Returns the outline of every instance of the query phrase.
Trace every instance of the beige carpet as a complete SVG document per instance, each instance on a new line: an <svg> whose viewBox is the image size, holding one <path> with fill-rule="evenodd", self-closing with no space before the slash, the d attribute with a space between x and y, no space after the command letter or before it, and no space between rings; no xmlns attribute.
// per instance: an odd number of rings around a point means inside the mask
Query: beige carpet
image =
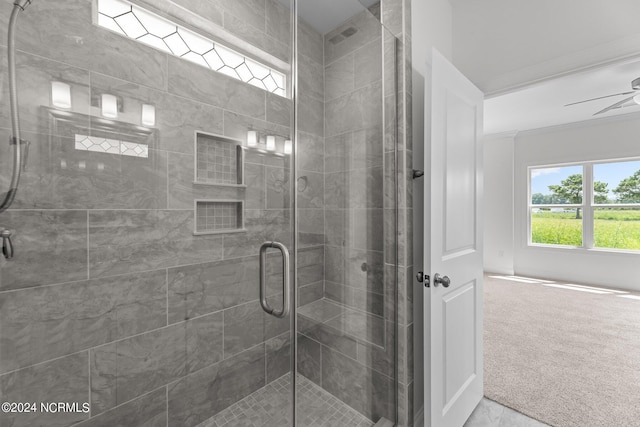
<svg viewBox="0 0 640 427"><path fill-rule="evenodd" d="M554 426L607 427L640 426L640 293L624 293L620 292L592 293L583 290L600 291L588 287L574 286L564 289L547 285L566 285L566 282L536 281L529 283L498 279L505 276L489 275L485 277L484 295L485 299L485 396L538 420ZM620 297L631 296L637 299Z"/></svg>

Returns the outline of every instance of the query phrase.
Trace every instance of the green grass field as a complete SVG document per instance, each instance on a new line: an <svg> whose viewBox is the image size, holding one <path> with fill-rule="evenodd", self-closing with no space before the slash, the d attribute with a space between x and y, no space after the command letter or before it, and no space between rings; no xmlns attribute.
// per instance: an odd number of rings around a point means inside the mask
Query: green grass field
<svg viewBox="0 0 640 427"><path fill-rule="evenodd" d="M604 248L629 249L640 250L640 210L621 210L599 209L594 212L594 231L595 247ZM532 243L567 245L572 246L582 246L582 219L575 219L575 212L552 212L545 211L537 213L532 213Z"/></svg>

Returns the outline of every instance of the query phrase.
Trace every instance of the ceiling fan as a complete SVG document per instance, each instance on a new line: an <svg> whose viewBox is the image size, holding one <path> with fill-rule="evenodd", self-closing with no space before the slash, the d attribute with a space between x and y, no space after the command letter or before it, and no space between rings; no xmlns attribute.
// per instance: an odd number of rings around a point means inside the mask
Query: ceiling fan
<svg viewBox="0 0 640 427"><path fill-rule="evenodd" d="M589 99L577 102L566 104L565 107L601 99L618 96L631 95L631 96L626 98L611 105L595 113L594 116L601 114L614 109L626 107L627 106L640 104L640 93L636 94L636 92L640 90L640 76L631 82L632 91L623 92ZM634 100L634 104L626 105L630 100Z"/></svg>

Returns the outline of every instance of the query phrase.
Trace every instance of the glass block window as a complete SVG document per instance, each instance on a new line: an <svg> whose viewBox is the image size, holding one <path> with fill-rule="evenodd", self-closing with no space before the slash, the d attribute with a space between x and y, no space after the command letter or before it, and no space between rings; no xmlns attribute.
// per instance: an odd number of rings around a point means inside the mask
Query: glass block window
<svg viewBox="0 0 640 427"><path fill-rule="evenodd" d="M88 151L122 155L136 157L148 158L149 155L148 146L144 144L116 140L79 134L75 134L75 149L84 151Z"/></svg>
<svg viewBox="0 0 640 427"><path fill-rule="evenodd" d="M281 96L285 96L285 75L253 60L229 48L214 42L151 12L123 0L97 0L98 13L97 24L100 26L173 55L187 60Z"/></svg>

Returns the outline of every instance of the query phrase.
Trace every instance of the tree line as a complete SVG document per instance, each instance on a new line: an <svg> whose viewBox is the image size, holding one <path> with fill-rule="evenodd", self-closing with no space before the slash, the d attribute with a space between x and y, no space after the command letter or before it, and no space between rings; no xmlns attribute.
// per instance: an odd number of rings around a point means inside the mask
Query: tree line
<svg viewBox="0 0 640 427"><path fill-rule="evenodd" d="M552 194L548 194L536 193L532 195L532 204L582 204L582 174L574 174L569 176L558 185L549 185L548 187ZM612 190L616 197L613 201L608 199L608 183L594 181L594 201L596 204L609 203L640 203L640 169L631 176L622 180L615 189ZM577 209L576 218L580 218L580 209Z"/></svg>

